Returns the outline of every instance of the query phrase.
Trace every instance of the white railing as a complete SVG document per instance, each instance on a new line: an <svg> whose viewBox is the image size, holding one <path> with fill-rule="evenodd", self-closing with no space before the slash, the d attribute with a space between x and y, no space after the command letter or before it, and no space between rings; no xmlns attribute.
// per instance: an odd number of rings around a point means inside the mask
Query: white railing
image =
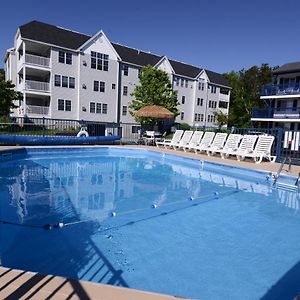
<svg viewBox="0 0 300 300"><path fill-rule="evenodd" d="M49 87L49 83L45 82L42 82L30 80L26 80L25 83L25 89L28 90L39 91L48 92L50 91Z"/></svg>
<svg viewBox="0 0 300 300"><path fill-rule="evenodd" d="M25 54L25 62L31 64L45 67L49 67L50 65L50 59L46 57L38 56L37 55Z"/></svg>
<svg viewBox="0 0 300 300"><path fill-rule="evenodd" d="M48 115L49 111L49 106L42 106L30 105L26 105L26 112L29 113L43 115Z"/></svg>

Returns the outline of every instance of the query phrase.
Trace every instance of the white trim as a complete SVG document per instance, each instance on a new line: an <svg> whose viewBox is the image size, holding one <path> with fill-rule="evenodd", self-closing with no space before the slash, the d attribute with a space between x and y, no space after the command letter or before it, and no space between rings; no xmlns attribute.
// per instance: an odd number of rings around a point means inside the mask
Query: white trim
<svg viewBox="0 0 300 300"><path fill-rule="evenodd" d="M283 99L296 98L300 98L300 93L298 94L293 94L287 95L289 94L284 95L280 95L264 96L260 96L261 101L262 100L267 99Z"/></svg>
<svg viewBox="0 0 300 300"><path fill-rule="evenodd" d="M274 118L251 118L251 121L257 121L274 122L287 122L296 123L300 123L300 119L283 118L278 119Z"/></svg>

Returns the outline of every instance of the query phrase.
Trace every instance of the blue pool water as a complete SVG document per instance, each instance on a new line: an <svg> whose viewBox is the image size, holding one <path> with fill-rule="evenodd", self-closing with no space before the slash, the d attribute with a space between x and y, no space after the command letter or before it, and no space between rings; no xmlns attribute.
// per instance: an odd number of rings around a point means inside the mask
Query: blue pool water
<svg viewBox="0 0 300 300"><path fill-rule="evenodd" d="M143 150L110 148L34 149L0 156L0 220L15 224L0 224L0 259L3 266L91 281L199 299L293 299L300 291L300 230L299 197L297 193L273 188L265 173L206 162ZM43 229L44 224L64 223L64 228L48 230Z"/></svg>

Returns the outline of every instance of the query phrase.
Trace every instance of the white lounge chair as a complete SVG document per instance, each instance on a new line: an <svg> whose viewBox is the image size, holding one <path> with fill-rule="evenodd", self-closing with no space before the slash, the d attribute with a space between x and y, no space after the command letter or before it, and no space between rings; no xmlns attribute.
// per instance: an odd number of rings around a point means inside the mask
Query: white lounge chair
<svg viewBox="0 0 300 300"><path fill-rule="evenodd" d="M250 152L254 150L254 146L256 141L258 137L257 135L244 135L238 149L228 149L228 151L224 152L220 152L222 158L227 158L231 155L242 155Z"/></svg>
<svg viewBox="0 0 300 300"><path fill-rule="evenodd" d="M240 134L229 134L229 135L224 146L225 147L223 147L219 149L210 149L208 155L214 155L218 153L226 153L232 151L236 151L242 138L242 135Z"/></svg>
<svg viewBox="0 0 300 300"><path fill-rule="evenodd" d="M199 145L202 137L203 135L203 131L195 131L192 137L189 142L186 146L182 146L181 149L182 149L186 152L188 150L190 150L195 147Z"/></svg>
<svg viewBox="0 0 300 300"><path fill-rule="evenodd" d="M246 153L238 153L237 156L238 161L243 160L247 157L252 158L254 159L255 163L261 163L263 159L264 158L268 159L271 162L275 162L276 158L276 156L271 156L271 148L274 141L274 136L268 135L260 135L253 151L250 151Z"/></svg>
<svg viewBox="0 0 300 300"><path fill-rule="evenodd" d="M183 132L183 130L176 130L171 140L165 140L162 142L157 142L156 145L157 147L162 146L166 148L166 147L171 145L171 143L173 144L178 143L182 136Z"/></svg>
<svg viewBox="0 0 300 300"><path fill-rule="evenodd" d="M206 151L209 156L211 151L212 152L213 152L222 148L224 145L228 134L226 133L217 133L214 138L211 144L202 148L202 151Z"/></svg>
<svg viewBox="0 0 300 300"><path fill-rule="evenodd" d="M214 138L215 134L214 132L205 132L203 137L199 145L192 148L195 152L196 154L199 150L200 154L203 150L204 151L203 149L211 145L212 142Z"/></svg>
<svg viewBox="0 0 300 300"><path fill-rule="evenodd" d="M176 143L172 143L171 141L170 146L171 147L176 150L176 148L180 148L186 146L189 142L194 132L190 130L186 130L179 141Z"/></svg>

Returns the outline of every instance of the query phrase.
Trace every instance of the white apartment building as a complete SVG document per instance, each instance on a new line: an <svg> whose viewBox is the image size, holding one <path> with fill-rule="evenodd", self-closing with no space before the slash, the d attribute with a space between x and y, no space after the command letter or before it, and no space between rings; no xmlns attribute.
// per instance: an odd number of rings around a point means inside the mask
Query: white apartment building
<svg viewBox="0 0 300 300"><path fill-rule="evenodd" d="M24 94L19 108L14 110L13 116L44 117L55 119L67 119L93 121L130 123L134 126L135 122L129 111L129 106L132 100L131 94L139 81L139 73L142 67L150 65L160 68L169 74L174 90L178 91L179 110L180 114L175 121L181 123L187 123L193 126L216 126L214 112L221 111L228 114L230 94L230 85L222 75L214 72L169 59L165 56L155 55L147 52L110 42L102 30L94 35L90 36L37 21L33 21L19 27L15 36L13 48L7 50L5 57L6 79L11 81L16 85L16 89Z"/></svg>
<svg viewBox="0 0 300 300"><path fill-rule="evenodd" d="M260 123L266 127L280 127L286 130L300 130L300 62L295 62L291 63L288 63L281 66L272 72L273 82L262 87L260 99L265 102L268 108L264 109L254 108L252 112L252 116L251 121Z"/></svg>

